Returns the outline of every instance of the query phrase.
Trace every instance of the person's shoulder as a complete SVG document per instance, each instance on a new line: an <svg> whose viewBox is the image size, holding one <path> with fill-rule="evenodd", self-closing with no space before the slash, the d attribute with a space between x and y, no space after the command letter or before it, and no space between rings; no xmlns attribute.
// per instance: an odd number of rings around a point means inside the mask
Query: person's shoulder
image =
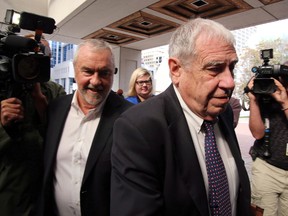
<svg viewBox="0 0 288 216"><path fill-rule="evenodd" d="M138 101L136 96L129 96L125 98L126 100L134 104L138 104Z"/></svg>
<svg viewBox="0 0 288 216"><path fill-rule="evenodd" d="M65 89L59 84L53 81L49 80L48 82L41 83L41 87L44 91L44 94L46 90L46 94L50 97L51 97L51 99L57 98L57 97L66 95Z"/></svg>
<svg viewBox="0 0 288 216"><path fill-rule="evenodd" d="M120 102L121 100L121 104L125 107L129 107L128 108L133 106L134 104L130 101L127 100L122 97L117 95L119 99Z"/></svg>
<svg viewBox="0 0 288 216"><path fill-rule="evenodd" d="M71 104L73 98L73 94L69 94L67 95L63 95L58 97L54 97L49 103L49 106L63 106L65 104Z"/></svg>
<svg viewBox="0 0 288 216"><path fill-rule="evenodd" d="M240 99L233 97L231 97L229 101L230 104L235 104L236 105L240 104Z"/></svg>
<svg viewBox="0 0 288 216"><path fill-rule="evenodd" d="M130 108L123 112L117 121L121 126L121 122L125 122L129 124L132 124L134 128L145 128L146 134L150 134L154 133L164 127L168 127L168 126L173 120L171 121L172 118L175 119L177 118L177 112L170 111L175 109L170 107L169 106L169 102L165 98L160 95L157 95L136 105L134 105ZM166 110L169 109L169 111Z"/></svg>
<svg viewBox="0 0 288 216"><path fill-rule="evenodd" d="M107 99L106 104L107 106L112 107L122 107L123 111L124 110L132 106L133 106L133 104L122 97L118 95L113 91L111 91Z"/></svg>
<svg viewBox="0 0 288 216"><path fill-rule="evenodd" d="M145 116L145 117L157 115L159 116L164 113L164 106L163 102L162 97L158 95L159 96L154 96L153 98L149 98L149 99L135 105L125 112L125 115L132 116L141 117L141 118Z"/></svg>
<svg viewBox="0 0 288 216"><path fill-rule="evenodd" d="M62 88L60 87L64 88L59 84L53 81L49 80L49 81L41 83L41 87L42 86L49 88L52 88L50 89L55 88L53 89Z"/></svg>
<svg viewBox="0 0 288 216"><path fill-rule="evenodd" d="M220 119L224 120L225 121L232 122L233 125L233 110L231 106L229 106L231 105L227 106L224 112L223 112L219 115Z"/></svg>

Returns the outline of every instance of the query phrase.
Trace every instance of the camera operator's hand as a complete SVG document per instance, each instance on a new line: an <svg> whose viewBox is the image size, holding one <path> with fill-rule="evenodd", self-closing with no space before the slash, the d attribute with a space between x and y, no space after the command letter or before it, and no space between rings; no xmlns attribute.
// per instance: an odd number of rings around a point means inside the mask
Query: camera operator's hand
<svg viewBox="0 0 288 216"><path fill-rule="evenodd" d="M277 87L276 91L270 95L276 100L276 101L280 103L283 109L283 110L287 108L288 108L288 98L286 89L282 84L282 83L277 80L278 79L272 78L273 79L275 84Z"/></svg>
<svg viewBox="0 0 288 216"><path fill-rule="evenodd" d="M277 79L271 78L273 79L275 84L277 87L276 91L270 95L275 99L275 100L281 104L283 112L284 110L288 119L288 97L286 88L283 86L281 82L280 83Z"/></svg>
<svg viewBox="0 0 288 216"><path fill-rule="evenodd" d="M21 121L24 117L24 108L23 108L21 100L20 100L16 98L7 98L9 99L2 100L1 103L1 124L5 127L7 127L11 125L12 123Z"/></svg>
<svg viewBox="0 0 288 216"><path fill-rule="evenodd" d="M39 100L43 102L44 101L48 102L47 101L46 96L42 93L40 85L40 83L35 83L30 93L30 94L34 100Z"/></svg>
<svg viewBox="0 0 288 216"><path fill-rule="evenodd" d="M248 96L250 101L255 101L257 99L253 92L252 91L254 85L254 81L255 77L252 77L248 83L247 88L248 86L249 91L247 92L247 96Z"/></svg>
<svg viewBox="0 0 288 216"><path fill-rule="evenodd" d="M249 118L249 127L252 134L255 139L261 139L265 134L264 135L265 126L262 120L259 106L258 102L258 98L256 96L252 91L254 84L255 77L252 77L247 86L249 88L249 92L248 90L247 94L249 98L250 113Z"/></svg>
<svg viewBox="0 0 288 216"><path fill-rule="evenodd" d="M43 122L45 121L46 111L46 107L47 109L48 102L46 97L41 91L40 83L36 83L33 88L31 92L30 93L34 101L35 106L37 110L38 114Z"/></svg>

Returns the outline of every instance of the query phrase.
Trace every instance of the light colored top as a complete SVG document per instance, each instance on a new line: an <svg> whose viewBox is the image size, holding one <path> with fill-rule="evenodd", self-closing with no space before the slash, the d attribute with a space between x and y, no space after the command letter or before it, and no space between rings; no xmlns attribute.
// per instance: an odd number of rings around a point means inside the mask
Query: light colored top
<svg viewBox="0 0 288 216"><path fill-rule="evenodd" d="M205 134L204 129L202 126L204 120L199 117L191 111L183 100L179 92L175 86L173 86L184 113L185 117L187 121L190 132L194 145L199 162L204 180L207 196L208 198L208 177L206 168L205 157L205 151L204 144ZM235 161L232 155L229 147L227 142L224 137L219 128L218 123L214 124L214 130L217 146L225 167L226 172L228 180L232 212L232 216L236 216L237 200L239 184L239 179L238 172Z"/></svg>
<svg viewBox="0 0 288 216"><path fill-rule="evenodd" d="M103 105L105 101L98 107L90 110L86 116L84 114L81 110L78 104L75 91L72 101L70 110L66 120L59 146L56 159L54 186L54 194L59 216L81 216L80 201L80 191L85 168L92 142L100 120Z"/></svg>

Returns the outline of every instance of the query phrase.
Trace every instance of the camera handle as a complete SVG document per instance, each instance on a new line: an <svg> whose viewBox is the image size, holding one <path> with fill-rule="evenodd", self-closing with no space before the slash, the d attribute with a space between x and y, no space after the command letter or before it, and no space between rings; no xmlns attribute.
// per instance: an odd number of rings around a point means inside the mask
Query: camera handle
<svg viewBox="0 0 288 216"><path fill-rule="evenodd" d="M250 92L252 92L251 89L250 90L248 86L247 85L244 89L242 100L242 102L241 106L244 111L249 111L250 109L250 103L249 98L247 94Z"/></svg>
<svg viewBox="0 0 288 216"><path fill-rule="evenodd" d="M270 144L269 146L270 142L270 122L268 118L266 116L264 119L265 128L264 141L264 146L265 150L263 154L263 155L265 158L269 158L271 157Z"/></svg>

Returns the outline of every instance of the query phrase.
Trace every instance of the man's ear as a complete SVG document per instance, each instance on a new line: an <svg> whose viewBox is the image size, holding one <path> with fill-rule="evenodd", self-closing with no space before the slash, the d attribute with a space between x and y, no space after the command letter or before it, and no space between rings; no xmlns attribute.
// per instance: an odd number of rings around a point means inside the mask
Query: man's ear
<svg viewBox="0 0 288 216"><path fill-rule="evenodd" d="M170 73L171 78L175 77L179 77L181 74L181 72L180 67L181 69L180 61L176 58L172 58L174 57L170 58L169 57L168 62Z"/></svg>

